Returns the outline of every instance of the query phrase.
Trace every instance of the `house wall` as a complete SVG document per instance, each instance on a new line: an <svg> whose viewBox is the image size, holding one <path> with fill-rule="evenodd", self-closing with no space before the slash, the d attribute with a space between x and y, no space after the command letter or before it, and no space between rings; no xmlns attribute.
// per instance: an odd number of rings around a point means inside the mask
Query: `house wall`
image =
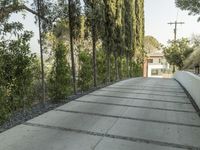
<svg viewBox="0 0 200 150"><path fill-rule="evenodd" d="M148 77L155 77L162 78L163 77L162 73L161 75L152 75L152 70L154 69L159 70L164 69L164 66L160 64L148 64Z"/></svg>

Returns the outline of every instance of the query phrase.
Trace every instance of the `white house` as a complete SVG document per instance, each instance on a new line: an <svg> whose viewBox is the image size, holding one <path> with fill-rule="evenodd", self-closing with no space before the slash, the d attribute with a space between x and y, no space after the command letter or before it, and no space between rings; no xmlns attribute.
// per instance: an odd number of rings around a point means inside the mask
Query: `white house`
<svg viewBox="0 0 200 150"><path fill-rule="evenodd" d="M144 76L147 77L156 77L161 78L168 77L165 75L169 75L170 66L167 62L165 58L162 50L158 50L158 51L153 52L147 55L146 64L145 62L144 69L144 73L145 71Z"/></svg>

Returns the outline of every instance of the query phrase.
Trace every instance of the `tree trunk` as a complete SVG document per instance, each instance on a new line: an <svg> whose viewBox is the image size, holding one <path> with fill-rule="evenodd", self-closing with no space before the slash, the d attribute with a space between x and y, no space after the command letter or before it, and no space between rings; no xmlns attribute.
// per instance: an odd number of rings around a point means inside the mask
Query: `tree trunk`
<svg viewBox="0 0 200 150"><path fill-rule="evenodd" d="M94 4L92 4L92 14L93 12L92 16L93 14L92 23L92 35L93 49L93 75L94 83L94 87L97 87L97 71L96 56L96 40L97 42L96 37L96 28L94 20L95 20L94 17L95 17L94 14Z"/></svg>
<svg viewBox="0 0 200 150"><path fill-rule="evenodd" d="M129 63L130 69L129 74L129 78L132 78L133 76L133 71L132 62L132 58L133 57L129 56Z"/></svg>
<svg viewBox="0 0 200 150"><path fill-rule="evenodd" d="M126 61L127 73L127 77L128 79L130 75L129 74L129 61L128 52L126 52Z"/></svg>
<svg viewBox="0 0 200 150"><path fill-rule="evenodd" d="M41 76L42 80L42 103L44 106L45 102L45 81L44 77L45 79L44 70L44 66L43 51L42 34L41 19L42 18L38 17L39 31L39 38L40 50L41 64L41 74L42 78ZM37 0L38 9L38 13L40 17L41 15L41 1L39 0Z"/></svg>
<svg viewBox="0 0 200 150"><path fill-rule="evenodd" d="M111 83L110 82L110 51L108 47L106 58L106 63L107 71L106 69L107 73L107 84Z"/></svg>
<svg viewBox="0 0 200 150"><path fill-rule="evenodd" d="M114 80L118 81L119 79L119 71L117 59L117 51L114 52L115 57L114 55L115 59L115 71L116 79Z"/></svg>
<svg viewBox="0 0 200 150"><path fill-rule="evenodd" d="M110 66L110 57L111 53L110 38L112 38L110 28L111 28L110 26L110 22L111 22L109 17L110 17L111 14L109 12L110 10L109 9L110 5L109 7L109 1L107 0L103 0L105 5L105 29L106 37L105 35L106 42L104 43L106 43L105 47L106 51L106 72L107 84L110 83L111 78L110 77L111 73L109 72L111 71Z"/></svg>
<svg viewBox="0 0 200 150"><path fill-rule="evenodd" d="M173 67L173 73L175 73L176 69L174 64Z"/></svg>
<svg viewBox="0 0 200 150"><path fill-rule="evenodd" d="M120 57L119 70L119 77L121 81L123 79L122 70L122 54L121 52Z"/></svg>
<svg viewBox="0 0 200 150"><path fill-rule="evenodd" d="M73 34L72 27L73 29L72 24L72 18L71 14L72 16L71 11L71 0L68 0L68 4L69 18L69 23L70 37L70 44L71 58L72 71L73 79L73 84L74 94L77 94L76 87L76 76L75 69L74 54L74 49L73 45L74 47L73 42Z"/></svg>

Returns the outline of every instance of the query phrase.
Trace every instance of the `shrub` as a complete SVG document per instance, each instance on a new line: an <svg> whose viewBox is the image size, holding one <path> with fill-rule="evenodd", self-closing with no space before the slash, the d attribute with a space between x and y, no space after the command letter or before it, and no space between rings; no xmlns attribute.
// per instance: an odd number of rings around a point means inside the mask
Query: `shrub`
<svg viewBox="0 0 200 150"><path fill-rule="evenodd" d="M104 51L105 50L99 49L97 52L97 78L98 84L105 84L106 82L106 55Z"/></svg>
<svg viewBox="0 0 200 150"><path fill-rule="evenodd" d="M93 83L93 72L92 57L90 53L86 51L80 51L79 56L78 54L79 62L79 70L78 81L78 85L82 91L86 91L92 87Z"/></svg>
<svg viewBox="0 0 200 150"><path fill-rule="evenodd" d="M0 116L1 123L8 117L10 113L19 109L23 109L31 104L29 97L30 92L34 73L32 66L36 58L35 54L32 54L30 51L29 41L32 36L31 32L26 31L22 34L18 35L18 36L17 40L11 40L0 42L0 97Z"/></svg>
<svg viewBox="0 0 200 150"><path fill-rule="evenodd" d="M55 49L54 50L54 62L49 77L49 95L53 102L59 102L59 101L64 99L69 95L70 95L72 91L71 84L71 72L70 67L68 62L67 57L68 52L66 47L63 42L58 42Z"/></svg>

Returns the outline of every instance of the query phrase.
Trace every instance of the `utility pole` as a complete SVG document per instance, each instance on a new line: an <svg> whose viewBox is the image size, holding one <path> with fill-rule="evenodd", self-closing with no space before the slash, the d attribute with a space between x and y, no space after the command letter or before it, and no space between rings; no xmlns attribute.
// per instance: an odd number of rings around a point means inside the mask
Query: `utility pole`
<svg viewBox="0 0 200 150"><path fill-rule="evenodd" d="M174 22L170 22L167 24L171 25L175 25L174 32L174 43L176 43L177 39L177 29L178 25L181 25L185 23L183 22L178 22L177 20ZM175 65L173 65L173 73L174 73L176 69L175 70Z"/></svg>
<svg viewBox="0 0 200 150"><path fill-rule="evenodd" d="M170 22L167 24L174 25L175 25L174 32L174 41L178 40L177 39L177 29L178 25L185 24L184 22L180 22L176 21L174 22Z"/></svg>

